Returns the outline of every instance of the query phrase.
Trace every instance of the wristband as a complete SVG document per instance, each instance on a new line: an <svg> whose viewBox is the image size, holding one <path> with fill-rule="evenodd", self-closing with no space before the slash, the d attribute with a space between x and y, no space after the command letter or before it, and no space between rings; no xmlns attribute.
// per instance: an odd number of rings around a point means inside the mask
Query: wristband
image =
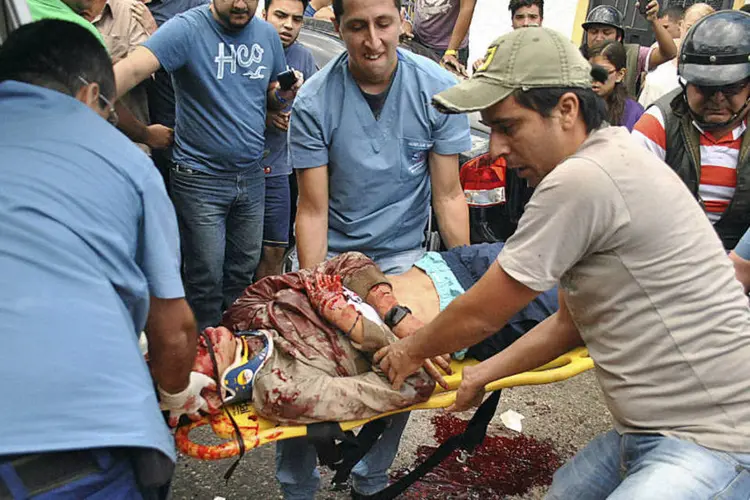
<svg viewBox="0 0 750 500"><path fill-rule="evenodd" d="M448 49L444 52L443 56L447 56L449 55L456 56L458 55L458 51L454 49Z"/></svg>
<svg viewBox="0 0 750 500"><path fill-rule="evenodd" d="M384 315L383 321L389 328L393 329L397 325L409 314L411 314L411 310L407 306L396 305Z"/></svg>

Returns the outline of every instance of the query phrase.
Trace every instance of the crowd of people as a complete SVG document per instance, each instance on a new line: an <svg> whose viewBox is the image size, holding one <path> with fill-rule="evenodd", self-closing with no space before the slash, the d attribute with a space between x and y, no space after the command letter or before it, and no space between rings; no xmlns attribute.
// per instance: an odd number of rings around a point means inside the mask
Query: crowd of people
<svg viewBox="0 0 750 500"><path fill-rule="evenodd" d="M0 49L0 114L14 118L0 123L0 317L9 347L0 370L0 398L17 406L0 418L6 432L0 443L0 496L14 498L166 498L177 458L167 424L219 410L222 404L251 399L260 414L284 424L369 417L427 399L449 370L449 359L469 355L483 362L465 370L453 410L465 410L482 400L487 382L540 366L576 346L588 346L615 429L596 438L555 474L548 498L747 498L750 494L750 305L750 141L746 132L750 95L750 14L702 5L661 9L657 0L638 6L657 40L650 48L628 43L623 13L608 5L590 9L580 47L544 26L544 0L510 0L512 32L495 40L480 60L468 61L468 33L477 0L417 1L407 7L398 0L265 0L259 17L257 0L27 0L34 21L13 31ZM535 188L514 234L504 243L469 245L469 211L459 179L459 154L472 147L467 113L479 112L490 131L490 157ZM409 413L387 416L384 433L351 471L351 498L364 498L384 489ZM286 500L313 499L320 485L316 449L306 437L276 444L276 476ZM346 50L321 69L298 38L306 16L330 20ZM445 252L428 252L425 231L433 212ZM433 52L432 60L397 47L411 37ZM282 274L282 262L294 239L298 271ZM148 341L147 357L138 341L142 331Z"/></svg>

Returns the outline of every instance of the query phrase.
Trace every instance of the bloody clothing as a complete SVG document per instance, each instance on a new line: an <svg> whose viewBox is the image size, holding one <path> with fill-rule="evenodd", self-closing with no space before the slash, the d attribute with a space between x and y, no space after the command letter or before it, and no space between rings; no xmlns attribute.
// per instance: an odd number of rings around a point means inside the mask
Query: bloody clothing
<svg viewBox="0 0 750 500"><path fill-rule="evenodd" d="M322 421L339 421L366 418L427 400L434 390L434 381L422 370L409 378L399 391L393 390L385 375L372 365L371 354L396 339L386 326L364 316L365 340L362 346L355 346L343 333L319 316L306 295L304 280L318 273L341 276L344 286L364 298L372 286L388 281L373 262L362 253L348 252L320 264L314 269L268 277L248 287L243 294L225 313L222 324L235 332L253 329L268 329L273 337L274 349L270 359L257 375L253 383L253 404L259 415L284 424L303 424Z"/></svg>

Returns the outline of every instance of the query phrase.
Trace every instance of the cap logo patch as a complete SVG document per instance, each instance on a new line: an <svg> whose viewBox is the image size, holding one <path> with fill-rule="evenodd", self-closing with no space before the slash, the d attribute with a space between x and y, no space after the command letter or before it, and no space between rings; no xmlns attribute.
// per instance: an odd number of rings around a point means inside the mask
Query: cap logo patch
<svg viewBox="0 0 750 500"><path fill-rule="evenodd" d="M476 73L483 72L488 68L492 61L498 48L497 45L489 48L485 56L483 64L478 68L477 67Z"/></svg>

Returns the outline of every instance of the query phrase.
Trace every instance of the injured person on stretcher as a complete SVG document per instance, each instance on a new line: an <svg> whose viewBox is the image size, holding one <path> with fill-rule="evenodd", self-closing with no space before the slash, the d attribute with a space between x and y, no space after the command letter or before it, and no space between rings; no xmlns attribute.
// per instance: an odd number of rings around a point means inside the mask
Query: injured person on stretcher
<svg viewBox="0 0 750 500"><path fill-rule="evenodd" d="M218 411L221 405L251 400L258 415L285 425L363 419L427 400L442 377L434 365L449 371L449 356L437 358L407 380L400 390L394 390L387 378L372 362L372 355L388 343L413 333L430 321L456 297L474 284L495 261L503 243L463 246L446 252L428 252L407 273L385 277L371 259L360 253L351 252L340 255L311 269L265 278L247 288L241 297L227 310L219 327L206 329L199 341L198 353L193 369L217 381L220 391L207 386L201 393L211 412ZM497 333L466 351L451 354L459 359L466 356L484 360L500 351L558 309L557 290L553 289L540 295ZM389 318L392 330L382 320L397 305L406 306L411 312Z"/></svg>

